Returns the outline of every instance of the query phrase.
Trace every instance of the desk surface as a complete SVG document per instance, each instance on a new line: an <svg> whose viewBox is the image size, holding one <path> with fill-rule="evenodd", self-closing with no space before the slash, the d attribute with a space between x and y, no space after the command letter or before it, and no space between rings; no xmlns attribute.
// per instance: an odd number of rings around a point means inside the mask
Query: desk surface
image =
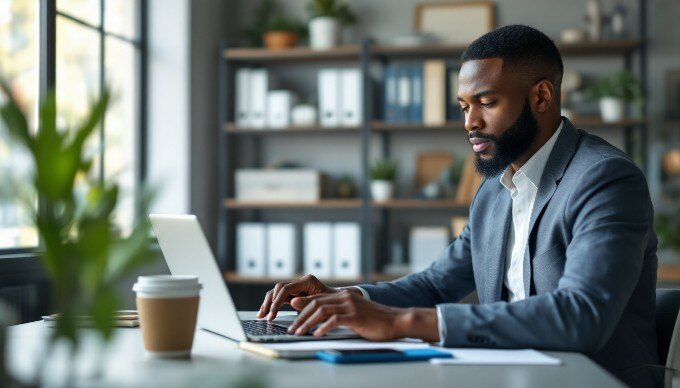
<svg viewBox="0 0 680 388"><path fill-rule="evenodd" d="M108 361L104 363L103 380L89 381L85 385L111 386L180 387L191 386L214 387L234 386L251 387L265 386L288 387L374 387L378 386L401 387L449 387L453 385L471 387L549 387L553 388L594 386L601 387L623 387L612 376L583 355L563 352L546 352L564 361L561 366L467 366L433 365L426 362L350 365L336 365L313 360L301 361L273 360L239 350L234 341L200 330L196 333L191 360L149 359L144 354L140 330L136 328L118 328L107 352L101 352L93 332L88 330L84 336L84 349L78 362L78 374L87 375L98 356L104 356ZM24 382L32 376L51 330L40 321L11 327L8 331L7 364L10 373ZM51 358L51 369L55 375L60 377L65 365L63 354ZM256 385L238 385L253 379Z"/></svg>

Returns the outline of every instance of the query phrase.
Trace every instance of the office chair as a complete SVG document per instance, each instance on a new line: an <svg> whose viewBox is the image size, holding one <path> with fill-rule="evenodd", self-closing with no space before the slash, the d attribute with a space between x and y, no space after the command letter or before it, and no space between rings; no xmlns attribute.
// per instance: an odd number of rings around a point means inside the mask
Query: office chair
<svg viewBox="0 0 680 388"><path fill-rule="evenodd" d="M680 289L656 289L656 318L657 340L657 348L660 364L666 366L664 384L666 388L672 388L672 379L674 370L680 369L680 320L677 319L680 308Z"/></svg>

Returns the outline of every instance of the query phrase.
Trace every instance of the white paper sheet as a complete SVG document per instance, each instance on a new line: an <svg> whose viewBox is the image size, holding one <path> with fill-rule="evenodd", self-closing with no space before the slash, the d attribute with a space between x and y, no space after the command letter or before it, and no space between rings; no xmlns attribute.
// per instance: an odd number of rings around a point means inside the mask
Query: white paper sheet
<svg viewBox="0 0 680 388"><path fill-rule="evenodd" d="M385 342L375 342L359 339L354 340L337 340L315 341L310 341L283 343L276 343L258 344L264 347L280 351L317 351L331 349L345 350L368 349L378 349L387 348L400 350L405 349L428 348L430 345L419 340L407 339L399 341Z"/></svg>
<svg viewBox="0 0 680 388"><path fill-rule="evenodd" d="M430 362L434 364L473 365L561 365L561 360L531 349L509 350L487 349L437 348L442 351L453 353L454 358L450 359L431 359Z"/></svg>

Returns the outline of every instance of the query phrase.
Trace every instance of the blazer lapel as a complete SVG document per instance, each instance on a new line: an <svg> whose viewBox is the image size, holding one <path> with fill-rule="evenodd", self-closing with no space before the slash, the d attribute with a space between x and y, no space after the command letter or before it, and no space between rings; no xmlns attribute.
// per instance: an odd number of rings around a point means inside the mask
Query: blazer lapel
<svg viewBox="0 0 680 388"><path fill-rule="evenodd" d="M507 248L508 233L512 218L511 207L512 201L509 193L503 188L499 193L494 205L493 212L498 218L493 217L489 245L489 254L487 258L486 275L487 273L486 294L487 303L494 303L501 299L502 284L504 276Z"/></svg>
<svg viewBox="0 0 680 388"><path fill-rule="evenodd" d="M534 228L539 217L557 189L558 183L567 167L575 151L580 136L577 130L569 120L563 117L564 123L562 130L554 145L543 172L533 207L527 236L532 237ZM530 295L531 271L529 245L527 240L523 265L523 270L525 294L527 297Z"/></svg>

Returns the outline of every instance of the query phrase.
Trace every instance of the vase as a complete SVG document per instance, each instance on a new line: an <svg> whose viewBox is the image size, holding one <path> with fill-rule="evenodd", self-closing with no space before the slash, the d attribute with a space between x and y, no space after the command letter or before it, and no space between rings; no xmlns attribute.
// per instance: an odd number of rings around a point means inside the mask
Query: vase
<svg viewBox="0 0 680 388"><path fill-rule="evenodd" d="M309 24L310 42L311 48L317 50L326 50L334 47L340 44L340 24L337 19L330 17L318 17L311 20Z"/></svg>
<svg viewBox="0 0 680 388"><path fill-rule="evenodd" d="M604 97L599 100L599 104L601 116L604 122L613 122L622 120L624 117L625 104L623 100L619 98L611 97Z"/></svg>
<svg viewBox="0 0 680 388"><path fill-rule="evenodd" d="M374 201L386 201L392 199L393 195L394 187L393 182L385 180L373 180L371 183L371 196Z"/></svg>

